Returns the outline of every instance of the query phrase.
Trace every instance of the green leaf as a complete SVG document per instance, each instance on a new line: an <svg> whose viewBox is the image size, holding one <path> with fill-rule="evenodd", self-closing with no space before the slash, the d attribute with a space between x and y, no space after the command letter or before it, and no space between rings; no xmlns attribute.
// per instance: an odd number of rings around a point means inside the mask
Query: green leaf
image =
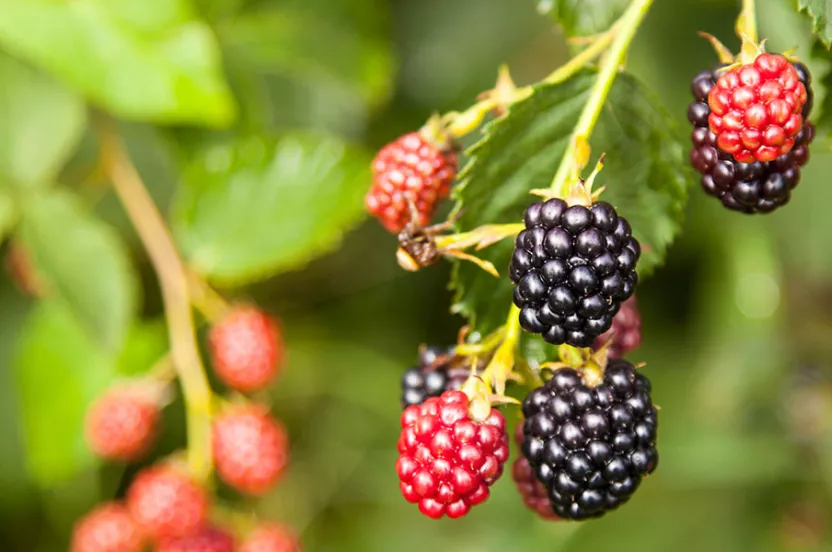
<svg viewBox="0 0 832 552"><path fill-rule="evenodd" d="M363 210L362 196L370 180L368 155L333 137L317 134L289 134L277 140L253 137L210 149L195 160L186 172L174 208L172 225L180 246L194 268L204 275L226 284L250 281L299 267L338 246L344 233L362 218Z"/></svg>
<svg viewBox="0 0 832 552"><path fill-rule="evenodd" d="M85 94L90 100L123 117L167 123L186 122L226 126L233 119L235 108L221 72L221 64L215 40L209 28L193 15L188 0L75 0L71 2L56 2L52 0L3 0L0 21L0 42L12 52L48 70Z"/></svg>
<svg viewBox="0 0 832 552"><path fill-rule="evenodd" d="M563 27L566 36L590 36L607 30L621 15L629 4L629 0L538 0L538 10L542 13L547 14Z"/></svg>
<svg viewBox="0 0 832 552"><path fill-rule="evenodd" d="M612 203L631 224L644 252L638 266L641 275L646 275L663 260L667 248L680 228L686 197L686 171L681 140L672 120L652 95L627 73L617 76L591 140L594 157L606 152L606 165L596 181L596 187L606 186L602 199ZM526 207L539 199L527 193L531 189L549 186L594 81L595 73L584 71L563 84L539 86L527 100L513 106L507 115L489 124L482 139L469 150L470 161L460 176L461 183L454 192L463 213L458 223L459 231L466 231L485 224L521 222ZM451 285L456 292L453 310L469 318L475 329L485 335L503 323L511 303L512 285L505 273L498 280L467 261L456 265ZM490 261L503 273L507 270L513 247L513 240L507 239L480 252L480 256Z"/></svg>
<svg viewBox="0 0 832 552"><path fill-rule="evenodd" d="M817 36L825 45L828 50L832 41L832 1L828 0L798 0L797 4L799 9L806 12L810 17L813 25L813 29Z"/></svg>
<svg viewBox="0 0 832 552"><path fill-rule="evenodd" d="M311 2L284 2L266 9L247 10L218 25L218 33L229 68L231 78L248 118L259 124L278 126L308 123L310 119L319 126L343 126L355 119L366 118L368 109L388 98L392 88L393 62L389 41L374 22L361 21L362 10L383 10L378 0L363 0L339 9L330 5Z"/></svg>
<svg viewBox="0 0 832 552"><path fill-rule="evenodd" d="M85 107L83 101L51 79L8 56L0 53L0 82L4 83L0 97L0 185L22 187L48 184L53 181L83 135L86 119Z"/></svg>
<svg viewBox="0 0 832 552"><path fill-rule="evenodd" d="M88 405L111 381L115 374L115 364L112 358L102 351L77 322L70 312L60 304L43 302L33 311L24 326L16 364L16 373L22 412L27 467L34 480L46 487L69 478L79 470L94 464L95 460L84 443L83 432L84 415Z"/></svg>
<svg viewBox="0 0 832 552"><path fill-rule="evenodd" d="M69 308L79 322L93 338L109 351L119 349L136 310L137 300L137 279L129 259L129 253L118 235L109 227L84 210L76 197L65 191L56 190L50 193L34 196L24 206L21 224L21 238L32 259L35 269L46 281L49 293L56 293Z"/></svg>
<svg viewBox="0 0 832 552"><path fill-rule="evenodd" d="M13 228L17 222L19 214L18 213L17 208L11 196L7 193L0 190L0 241L4 240L5 238Z"/></svg>
<svg viewBox="0 0 832 552"><path fill-rule="evenodd" d="M153 322L143 323L131 328L122 351L108 351L96 342L63 303L44 300L31 312L23 326L14 367L20 401L27 468L33 479L42 487L51 488L54 484L68 480L81 470L97 463L84 442L83 429L85 412L93 400L106 388L125 375L134 376L146 372L165 350L164 325Z"/></svg>

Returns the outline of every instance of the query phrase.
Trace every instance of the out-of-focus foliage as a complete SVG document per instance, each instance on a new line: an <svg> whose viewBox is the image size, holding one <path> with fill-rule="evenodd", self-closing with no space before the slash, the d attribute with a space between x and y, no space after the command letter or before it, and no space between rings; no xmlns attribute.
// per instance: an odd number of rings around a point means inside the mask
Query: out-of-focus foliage
<svg viewBox="0 0 832 552"><path fill-rule="evenodd" d="M0 281L0 551L64 552L73 521L100 499L120 495L136 469L96 463L83 446L80 430L84 410L101 387L148 371L167 347L158 287L150 266L98 165L97 138L89 123L106 112L120 119L119 132L154 198L169 218L187 259L238 298L258 301L284 321L289 361L270 398L291 435L293 462L287 477L270 496L244 506L299 528L307 551L548 550L721 552L830 550L832 509L832 257L829 253L832 155L819 139L790 205L766 217L750 218L728 212L688 180L691 197L681 231L662 266L638 285L645 343L630 359L644 362L660 407L660 467L628 505L601 520L580 524L544 523L524 509L508 476L494 486L492 498L461 521L428 521L400 497L394 467L399 420L399 377L415 359L418 343L452 343L464 319L449 314L448 265L409 275L395 266L395 241L372 221L357 227L371 152L398 135L420 127L432 112L466 108L479 92L492 86L498 64L507 62L520 85L538 80L564 61L567 49L559 29L587 35L605 28L625 2L549 2L551 17L538 13L538 1L408 0L0 0L0 236L26 245L48 292L40 302L20 294L8 276ZM633 46L627 69L660 97L675 125L684 130L691 77L717 60L696 31L707 30L738 50L731 28L740 3L732 0L657 0ZM757 0L761 35L769 38L767 49L810 57L812 21L790 0ZM630 190L643 190L636 163L610 157L597 182L623 210ZM166 408L166 428L155 458L171 453L183 444L181 400ZM815 74L818 113L826 110L827 52L808 60ZM636 156L645 154L624 135L600 131L594 154L617 147ZM555 172L562 143L553 143L550 158L513 161L537 164L535 187ZM824 25L825 1L803 0ZM664 245L665 232L636 228ZM663 184L675 191L675 170L670 170ZM615 93L634 94L623 79ZM517 408L507 406L508 419L517 420ZM537 360L547 352L531 342ZM515 200L483 196L483 203Z"/></svg>

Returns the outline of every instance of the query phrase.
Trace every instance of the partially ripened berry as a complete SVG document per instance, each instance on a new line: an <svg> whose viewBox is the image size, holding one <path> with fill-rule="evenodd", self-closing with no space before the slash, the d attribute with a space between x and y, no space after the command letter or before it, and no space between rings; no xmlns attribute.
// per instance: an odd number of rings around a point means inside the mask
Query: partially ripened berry
<svg viewBox="0 0 832 552"><path fill-rule="evenodd" d="M235 552L235 547L234 538L227 532L214 526L203 526L194 533L186 537L162 540L157 547L155 552Z"/></svg>
<svg viewBox="0 0 832 552"><path fill-rule="evenodd" d="M718 148L725 153L731 154L736 161L746 163L774 161L778 156L789 153L794 145L796 136L803 126L802 110L808 99L807 91L795 68L784 56L775 54L760 54L752 63L729 69L719 75L715 85L708 93L708 104L710 108L709 123L710 130L716 134Z"/></svg>
<svg viewBox="0 0 832 552"><path fill-rule="evenodd" d="M471 507L484 501L489 495L489 488L500 476L509 453L504 417L494 408L483 422L474 421L469 415L469 399L462 391L447 391L439 397L432 397L422 404L406 407L401 418L402 430L398 443L399 457L396 464L402 494L410 503L418 503L420 511L426 516L437 519L445 515L453 519L465 515Z"/></svg>
<svg viewBox="0 0 832 552"><path fill-rule="evenodd" d="M94 402L87 414L85 425L85 435L89 446L94 453L106 459L129 462L138 460L150 450L156 438L160 414L158 401L151 393L140 387L117 387L107 391Z"/></svg>
<svg viewBox="0 0 832 552"><path fill-rule="evenodd" d="M524 425L524 439L522 450L540 481L547 489L554 512L560 517L578 520L602 515L629 500L645 476L653 472L658 462L656 444L657 412L651 401L649 380L624 359L613 359L607 363L602 383L595 387L586 386L577 370L558 369L546 384L530 392L523 403Z"/></svg>
<svg viewBox="0 0 832 552"><path fill-rule="evenodd" d="M521 455L512 463L512 477L525 505L543 519L552 520L559 520L552 509L547 490L537 478L534 471L526 458ZM516 425L515 439L519 447L523 444L523 423Z"/></svg>
<svg viewBox="0 0 832 552"><path fill-rule="evenodd" d="M460 389L470 374L470 368L463 365L460 358L455 355L454 348L428 347L419 354L419 364L407 370L402 377L402 393L401 400L403 407L422 403L430 397L439 397L444 391Z"/></svg>
<svg viewBox="0 0 832 552"><path fill-rule="evenodd" d="M282 361L284 345L279 327L276 321L266 313L253 306L242 306L234 309L220 321L213 325L210 331L208 341L214 371L225 384L234 389L244 392L252 392L267 386L276 374Z"/></svg>
<svg viewBox="0 0 832 552"><path fill-rule="evenodd" d="M144 548L144 542L139 529L124 506L118 503L108 502L98 506L78 521L73 530L70 552L142 552Z"/></svg>
<svg viewBox="0 0 832 552"><path fill-rule="evenodd" d="M154 540L185 537L193 533L206 522L209 506L209 498L205 491L183 473L171 467L159 465L148 468L138 474L127 491L126 504L131 515L144 533Z"/></svg>
<svg viewBox="0 0 832 552"><path fill-rule="evenodd" d="M237 552L301 552L302 549L294 532L288 528L284 526L276 524L268 524L257 527L245 540Z"/></svg>
<svg viewBox="0 0 832 552"><path fill-rule="evenodd" d="M641 342L641 316L639 312L635 295L622 303L619 312L614 316L611 328L596 339L593 348L597 350L607 344L608 358L618 358L622 357L639 346Z"/></svg>
<svg viewBox="0 0 832 552"><path fill-rule="evenodd" d="M705 192L719 199L727 208L744 213L767 213L789 202L792 191L800 181L800 169L808 160L810 143L814 136L814 126L807 121L794 137L794 146L791 151L770 162L741 163L718 147L717 135L709 128L710 109L707 99L717 80L717 70L702 72L695 77L691 87L694 98L688 109L688 118L694 126L691 136L692 142L691 161L694 168L702 174L701 185ZM813 102L810 73L803 63L795 63L794 68L807 93L807 100L802 109L804 122L809 115Z"/></svg>
<svg viewBox="0 0 832 552"><path fill-rule="evenodd" d="M411 219L410 201L414 205L419 217L418 223L423 226L428 224L438 204L449 195L451 185L456 175L457 159L455 152L440 149L417 131L404 135L383 147L372 162L373 183L365 199L366 207L390 232L399 233Z"/></svg>
<svg viewBox="0 0 832 552"><path fill-rule="evenodd" d="M236 489L245 493L257 495L267 492L277 481L283 473L289 459L288 439L284 428L278 421L271 417L266 409L258 405L234 407L216 417L213 423L213 450L217 472L224 481Z"/></svg>
<svg viewBox="0 0 832 552"><path fill-rule="evenodd" d="M641 251L638 242L632 237L630 225L609 203L599 202L587 207L580 205L570 206L561 199L551 199L545 202L534 203L525 211L525 229L518 234L509 270L511 280L515 283L514 302L520 309L520 325L527 331L540 334L551 344L565 343L578 347L589 347L597 337L609 329L621 303L633 294L637 280L635 267Z"/></svg>

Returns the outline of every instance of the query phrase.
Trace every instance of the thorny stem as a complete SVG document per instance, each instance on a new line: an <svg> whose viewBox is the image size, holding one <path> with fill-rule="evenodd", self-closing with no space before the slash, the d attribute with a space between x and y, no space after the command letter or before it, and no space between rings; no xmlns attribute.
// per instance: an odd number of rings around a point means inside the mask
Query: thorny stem
<svg viewBox="0 0 832 552"><path fill-rule="evenodd" d="M210 418L211 393L198 351L189 295L187 270L179 255L163 220L123 145L113 122L107 120L100 122L99 127L102 160L107 174L146 250L159 279L169 332L172 360L183 389L186 410L188 437L188 461L192 476L198 481L207 483L212 469Z"/></svg>
<svg viewBox="0 0 832 552"><path fill-rule="evenodd" d="M563 197L570 176L576 176L579 169L576 159L576 153L580 145L588 142L619 69L638 28L645 16L653 0L633 0L622 16L613 26L616 35L599 69L597 78L577 124L574 129L560 165L551 185L552 192L558 197Z"/></svg>

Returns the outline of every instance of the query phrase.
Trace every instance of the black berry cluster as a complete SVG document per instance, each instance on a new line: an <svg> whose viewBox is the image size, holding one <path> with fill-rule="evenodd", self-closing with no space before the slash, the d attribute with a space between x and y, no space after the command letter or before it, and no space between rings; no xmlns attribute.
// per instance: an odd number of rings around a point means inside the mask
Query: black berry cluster
<svg viewBox="0 0 832 552"><path fill-rule="evenodd" d="M570 206L561 199L551 199L545 202L534 203L524 212L525 229L518 234L509 270L511 280L515 283L513 302L521 309L520 324L527 331L541 334L546 341L553 344L565 343L578 347L589 347L597 337L609 329L621 303L633 294L637 280L635 267L640 254L640 246L632 236L630 226L626 219L618 215L613 206L605 202L594 203L589 207L578 205Z"/></svg>
<svg viewBox="0 0 832 552"><path fill-rule="evenodd" d="M577 520L600 516L626 502L639 486L643 477L653 472L658 462L656 444L657 412L651 401L649 380L622 358L608 361L601 384L593 388L584 384L579 373L572 369L559 369L545 385L532 391L523 402L524 426L523 453L548 492L554 513L559 517Z"/></svg>
<svg viewBox="0 0 832 552"><path fill-rule="evenodd" d="M767 213L787 203L800 178L800 169L808 160L810 143L814 136L814 126L807 121L794 139L794 146L791 151L769 162L742 163L735 160L732 155L721 150L717 145L717 136L709 127L710 108L708 102L708 95L718 79L718 69L700 72L693 80L691 88L695 101L690 104L688 110L688 119L694 126L691 136L692 141L691 162L695 169L702 174L701 184L706 193L721 200L726 208L745 213ZM811 87L811 76L806 66L795 62L794 67L807 92L807 100L801 112L805 121L813 106L813 93Z"/></svg>
<svg viewBox="0 0 832 552"><path fill-rule="evenodd" d="M423 349L419 355L418 364L404 372L402 379L402 395L401 400L403 408L422 403L430 397L439 397L444 391L460 389L470 374L470 369L466 368L459 363L459 358L455 355L453 347L447 348L432 346Z"/></svg>

